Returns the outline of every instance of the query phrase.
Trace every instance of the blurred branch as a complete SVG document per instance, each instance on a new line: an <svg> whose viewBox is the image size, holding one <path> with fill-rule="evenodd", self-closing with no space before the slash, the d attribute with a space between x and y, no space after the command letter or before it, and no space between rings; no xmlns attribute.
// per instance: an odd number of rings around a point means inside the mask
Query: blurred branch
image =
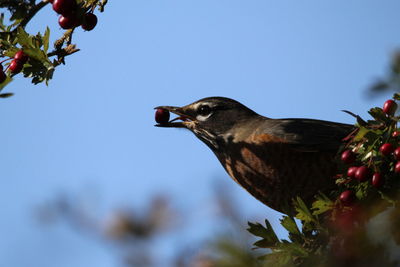
<svg viewBox="0 0 400 267"><path fill-rule="evenodd" d="M395 91L399 92L400 90L400 50L394 53L392 57L390 65L387 76L378 80L370 86L368 90L369 96L375 96L375 95L390 91Z"/></svg>

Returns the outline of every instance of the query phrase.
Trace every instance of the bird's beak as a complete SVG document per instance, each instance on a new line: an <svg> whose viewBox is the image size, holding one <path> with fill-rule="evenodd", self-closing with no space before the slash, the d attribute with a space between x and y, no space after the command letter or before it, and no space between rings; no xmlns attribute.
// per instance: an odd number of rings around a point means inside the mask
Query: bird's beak
<svg viewBox="0 0 400 267"><path fill-rule="evenodd" d="M159 127L165 127L184 128L188 128L188 125L194 121L194 119L185 112L183 108L179 107L169 106L160 106L153 108L156 109L163 109L179 116L165 123L158 123L154 126Z"/></svg>

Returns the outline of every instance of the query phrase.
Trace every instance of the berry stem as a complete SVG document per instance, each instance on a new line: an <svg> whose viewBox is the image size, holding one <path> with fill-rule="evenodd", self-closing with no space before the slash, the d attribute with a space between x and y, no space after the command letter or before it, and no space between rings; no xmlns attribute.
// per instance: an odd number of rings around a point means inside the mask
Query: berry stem
<svg viewBox="0 0 400 267"><path fill-rule="evenodd" d="M44 0L40 2L32 7L32 8L26 16L17 26L13 31L14 32L20 27L25 28L25 27L29 22L35 15L36 13L49 3L49 0Z"/></svg>
<svg viewBox="0 0 400 267"><path fill-rule="evenodd" d="M7 61L12 59L13 58L8 58L0 62L0 64L1 64Z"/></svg>

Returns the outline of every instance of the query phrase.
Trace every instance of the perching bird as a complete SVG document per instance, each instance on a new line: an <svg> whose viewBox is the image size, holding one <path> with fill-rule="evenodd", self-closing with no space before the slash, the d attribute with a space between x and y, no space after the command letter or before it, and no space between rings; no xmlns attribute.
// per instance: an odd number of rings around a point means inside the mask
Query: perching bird
<svg viewBox="0 0 400 267"><path fill-rule="evenodd" d="M167 110L179 116L165 123L157 124L158 127L164 127L185 128L191 131L213 151L231 178L239 184L257 199L275 210L286 213L292 212L292 200L299 195L308 204L319 191L323 192L333 187L336 170L335 156L342 143L342 139L348 135L355 126L351 125L314 119L273 119L262 116L238 102L229 98L219 97L208 97L182 107L160 106L155 108Z"/></svg>

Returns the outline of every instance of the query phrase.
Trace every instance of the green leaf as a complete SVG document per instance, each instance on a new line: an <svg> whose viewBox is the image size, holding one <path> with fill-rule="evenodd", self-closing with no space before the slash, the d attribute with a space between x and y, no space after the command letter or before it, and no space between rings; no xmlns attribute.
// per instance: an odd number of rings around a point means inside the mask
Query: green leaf
<svg viewBox="0 0 400 267"><path fill-rule="evenodd" d="M314 215L319 215L324 213L327 211L332 209L334 205L333 201L332 201L325 195L321 193L317 196L317 200L313 202L312 206L313 214Z"/></svg>
<svg viewBox="0 0 400 267"><path fill-rule="evenodd" d="M303 243L304 241L304 236L299 229L295 221L292 217L286 216L284 216L281 220L281 224L289 233L289 237L290 241L298 243Z"/></svg>
<svg viewBox="0 0 400 267"><path fill-rule="evenodd" d="M0 94L0 98L6 98L10 97L14 95L13 93L2 93L4 94Z"/></svg>
<svg viewBox="0 0 400 267"><path fill-rule="evenodd" d="M367 182L362 182L356 185L355 187L356 195L357 199L361 200L367 197L370 190L370 185L369 181L365 181Z"/></svg>
<svg viewBox="0 0 400 267"><path fill-rule="evenodd" d="M24 47L33 47L33 45L32 40L28 34L22 27L18 27L17 32L17 39L19 44Z"/></svg>
<svg viewBox="0 0 400 267"><path fill-rule="evenodd" d="M276 252L270 253L265 255L261 257L258 257L262 260L265 261L265 266L293 266L291 263L291 255L289 254L285 251L278 251Z"/></svg>
<svg viewBox="0 0 400 267"><path fill-rule="evenodd" d="M364 137L370 130L362 126L360 126L356 136L354 137L354 141L357 142L363 139Z"/></svg>
<svg viewBox="0 0 400 267"><path fill-rule="evenodd" d="M388 122L388 118L385 114L381 108L377 107L373 108L372 107L368 113L375 119L375 120L383 122Z"/></svg>
<svg viewBox="0 0 400 267"><path fill-rule="evenodd" d="M49 46L49 43L50 31L49 27L46 27L46 29L45 33L43 37L43 47L45 48L43 48L45 53L47 54Z"/></svg>
<svg viewBox="0 0 400 267"><path fill-rule="evenodd" d="M255 245L259 247L267 248L274 247L280 242L268 220L265 220L265 227L259 223L254 223L248 222L249 227L247 230L254 235L263 238L262 240L258 241L253 245Z"/></svg>
<svg viewBox="0 0 400 267"><path fill-rule="evenodd" d="M394 99L400 101L400 94L398 93L394 93L393 98Z"/></svg>
<svg viewBox="0 0 400 267"><path fill-rule="evenodd" d="M295 203L295 208L297 212L296 217L298 219L305 222L311 222L315 221L315 219L312 214L303 201L300 197L297 197Z"/></svg>
<svg viewBox="0 0 400 267"><path fill-rule="evenodd" d="M297 225L294 219L288 216L284 216L280 221L282 226L286 229L289 233L297 235L301 235L301 233L297 226Z"/></svg>
<svg viewBox="0 0 400 267"><path fill-rule="evenodd" d="M0 85L0 91L3 90L4 87L10 83L10 82L14 79L9 76L7 76L6 80L2 83Z"/></svg>

